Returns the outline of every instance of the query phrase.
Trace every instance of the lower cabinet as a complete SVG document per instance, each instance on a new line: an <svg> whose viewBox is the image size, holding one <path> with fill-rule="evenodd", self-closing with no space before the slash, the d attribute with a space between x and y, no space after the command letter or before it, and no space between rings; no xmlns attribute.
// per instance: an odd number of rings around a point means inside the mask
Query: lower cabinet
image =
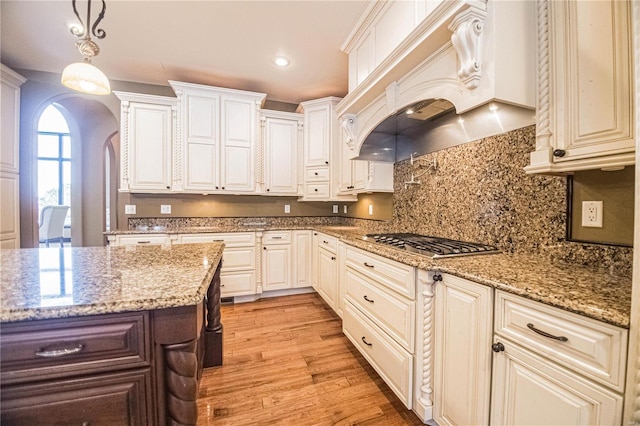
<svg viewBox="0 0 640 426"><path fill-rule="evenodd" d="M491 423L496 425L515 424L557 425L561 424L600 425L620 425L622 420L624 373L626 362L627 330L500 291L496 291Z"/></svg>
<svg viewBox="0 0 640 426"><path fill-rule="evenodd" d="M306 230L296 230L291 232L292 234L292 280L291 287L296 288L311 287L312 285L311 279L312 261L312 231Z"/></svg>
<svg viewBox="0 0 640 426"><path fill-rule="evenodd" d="M263 291L281 290L291 288L292 281L291 242L291 231L268 231L263 233L263 247L262 258L263 274L262 279Z"/></svg>
<svg viewBox="0 0 640 426"><path fill-rule="evenodd" d="M491 380L491 355L493 304L493 289L452 275L441 274L435 276L435 313L433 321L435 331L434 342L434 388L433 393L434 405L433 409L434 419L439 425L486 425L489 421L489 404Z"/></svg>
<svg viewBox="0 0 640 426"><path fill-rule="evenodd" d="M60 380L35 384L26 384L11 387L8 398L2 398L2 411L0 415L0 422L4 425L60 425L67 424L90 425L146 425L154 423L148 420L147 409L148 391L151 387L151 379L150 368L140 371L134 371L75 379ZM69 419L74 419L74 424Z"/></svg>
<svg viewBox="0 0 640 426"><path fill-rule="evenodd" d="M332 309L337 310L338 284L338 271L337 254L322 246L318 250L318 278L317 291L329 305Z"/></svg>

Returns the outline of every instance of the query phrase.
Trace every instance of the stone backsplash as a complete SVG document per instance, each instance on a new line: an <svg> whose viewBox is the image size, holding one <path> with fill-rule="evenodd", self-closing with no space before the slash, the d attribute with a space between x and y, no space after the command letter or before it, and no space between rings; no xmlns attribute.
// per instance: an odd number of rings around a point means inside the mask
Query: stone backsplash
<svg viewBox="0 0 640 426"><path fill-rule="evenodd" d="M174 218L128 218L128 230L134 230L139 226L160 226L173 229L199 227L243 228L249 226L299 227L304 226L338 226L343 224L343 218L339 217L244 217L236 218L214 217Z"/></svg>
<svg viewBox="0 0 640 426"><path fill-rule="evenodd" d="M495 245L506 252L539 254L543 258L587 265L596 265L608 268L615 273L626 275L631 273L633 248L571 242L566 240L567 202L567 178L562 176L528 175L523 170L529 160L529 153L535 149L535 125L417 157L412 166L409 161L397 162L394 172L394 216L389 223L348 218L350 224L364 227L369 232L392 230L396 232L410 232ZM405 184L412 176L421 184ZM437 169L429 167L436 159Z"/></svg>

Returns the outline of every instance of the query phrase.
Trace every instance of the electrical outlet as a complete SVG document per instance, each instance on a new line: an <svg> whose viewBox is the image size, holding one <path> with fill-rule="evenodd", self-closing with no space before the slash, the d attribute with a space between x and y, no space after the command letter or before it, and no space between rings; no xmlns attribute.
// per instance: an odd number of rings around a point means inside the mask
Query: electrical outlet
<svg viewBox="0 0 640 426"><path fill-rule="evenodd" d="M339 212L338 208L339 210L339 206L337 205L333 205L333 210L332 210L334 214L336 214Z"/></svg>
<svg viewBox="0 0 640 426"><path fill-rule="evenodd" d="M369 215L373 215L373 206L371 203L368 207L368 213Z"/></svg>
<svg viewBox="0 0 640 426"><path fill-rule="evenodd" d="M161 205L160 209L160 213L163 214L171 214L171 205Z"/></svg>
<svg viewBox="0 0 640 426"><path fill-rule="evenodd" d="M347 205L343 205L343 213L346 214L347 214Z"/></svg>
<svg viewBox="0 0 640 426"><path fill-rule="evenodd" d="M290 205L284 205L284 213L288 214L289 212L290 214Z"/></svg>
<svg viewBox="0 0 640 426"><path fill-rule="evenodd" d="M136 205L125 205L125 214L136 214Z"/></svg>
<svg viewBox="0 0 640 426"><path fill-rule="evenodd" d="M603 227L603 201L582 201L582 227Z"/></svg>

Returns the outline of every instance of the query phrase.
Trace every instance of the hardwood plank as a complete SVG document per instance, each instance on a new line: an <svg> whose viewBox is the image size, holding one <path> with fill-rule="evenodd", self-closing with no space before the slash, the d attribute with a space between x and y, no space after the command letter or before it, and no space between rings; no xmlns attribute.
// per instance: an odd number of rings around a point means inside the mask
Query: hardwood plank
<svg viewBox="0 0 640 426"><path fill-rule="evenodd" d="M224 364L220 367L205 369L199 389L199 425L231 425L235 426L265 424L284 425L422 425L418 418L404 406L343 334L341 320L316 293L265 299L256 302L222 306L222 322L224 326Z"/></svg>

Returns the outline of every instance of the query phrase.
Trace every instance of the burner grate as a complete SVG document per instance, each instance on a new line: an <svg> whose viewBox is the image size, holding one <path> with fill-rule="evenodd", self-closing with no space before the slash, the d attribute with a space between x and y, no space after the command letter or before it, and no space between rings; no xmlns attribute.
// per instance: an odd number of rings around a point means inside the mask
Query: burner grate
<svg viewBox="0 0 640 426"><path fill-rule="evenodd" d="M366 239L372 239L376 242L435 258L460 256L480 254L498 253L500 251L494 246L479 243L475 243L448 239L444 238L407 233L388 233L386 234L367 234Z"/></svg>

